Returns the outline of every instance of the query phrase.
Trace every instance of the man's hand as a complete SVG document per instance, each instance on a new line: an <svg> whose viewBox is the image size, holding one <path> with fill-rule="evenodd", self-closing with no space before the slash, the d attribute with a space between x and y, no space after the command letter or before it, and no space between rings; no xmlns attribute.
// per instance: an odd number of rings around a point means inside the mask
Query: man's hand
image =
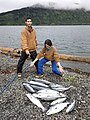
<svg viewBox="0 0 90 120"><path fill-rule="evenodd" d="M32 63L31 61L30 67L34 66L35 62L39 59L36 58Z"/></svg>
<svg viewBox="0 0 90 120"><path fill-rule="evenodd" d="M27 55L30 55L29 50L27 50L25 51Z"/></svg>
<svg viewBox="0 0 90 120"><path fill-rule="evenodd" d="M34 62L31 62L30 67L34 66Z"/></svg>

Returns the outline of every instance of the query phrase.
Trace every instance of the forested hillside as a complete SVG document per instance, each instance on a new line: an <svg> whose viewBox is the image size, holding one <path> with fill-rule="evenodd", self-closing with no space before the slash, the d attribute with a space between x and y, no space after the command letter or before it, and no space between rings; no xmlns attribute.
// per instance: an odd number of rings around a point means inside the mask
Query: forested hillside
<svg viewBox="0 0 90 120"><path fill-rule="evenodd" d="M90 11L86 11L83 9L77 10L79 9L73 10L60 10L50 9L40 8L26 7L28 8L23 8L18 10L14 10L9 12L3 13L0 14L0 25L23 25L24 23L25 18L28 16L32 18L33 20L33 25L68 25L83 24L90 24Z"/></svg>

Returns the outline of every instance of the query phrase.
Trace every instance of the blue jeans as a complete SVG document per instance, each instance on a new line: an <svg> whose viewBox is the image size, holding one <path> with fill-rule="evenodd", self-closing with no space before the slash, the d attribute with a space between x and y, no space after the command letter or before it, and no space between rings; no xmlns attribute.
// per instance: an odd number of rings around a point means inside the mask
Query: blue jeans
<svg viewBox="0 0 90 120"><path fill-rule="evenodd" d="M38 74L42 75L43 73L43 66L46 62L50 61L45 58L43 58L39 60L38 65ZM60 75L61 73L57 68L57 62L55 61L51 61L52 65L52 70L55 74Z"/></svg>

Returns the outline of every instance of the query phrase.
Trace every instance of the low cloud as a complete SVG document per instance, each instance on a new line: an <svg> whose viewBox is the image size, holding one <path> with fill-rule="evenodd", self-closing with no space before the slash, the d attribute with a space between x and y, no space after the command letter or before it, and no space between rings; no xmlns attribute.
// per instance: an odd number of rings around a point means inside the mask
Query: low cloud
<svg viewBox="0 0 90 120"><path fill-rule="evenodd" d="M57 9L79 9L83 8L87 10L90 10L90 0L7 0L9 1L4 0L0 0L0 12L5 12L13 10L22 8L27 7L29 7L33 5L38 3L45 6L46 7L51 7Z"/></svg>

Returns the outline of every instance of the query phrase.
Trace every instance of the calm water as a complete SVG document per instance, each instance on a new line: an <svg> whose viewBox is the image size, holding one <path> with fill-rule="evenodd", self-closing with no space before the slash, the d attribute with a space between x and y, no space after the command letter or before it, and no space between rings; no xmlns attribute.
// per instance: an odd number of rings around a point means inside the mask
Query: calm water
<svg viewBox="0 0 90 120"><path fill-rule="evenodd" d="M90 27L89 25L87 26L34 26L37 32L37 37L39 45L39 49L42 48L44 41L45 40L48 38L52 40L54 45L55 45L59 52L59 53L75 55L84 56L90 56ZM0 26L0 47L10 47L19 48L20 46L20 33L23 27L24 26Z"/></svg>
<svg viewBox="0 0 90 120"><path fill-rule="evenodd" d="M58 49L59 53L75 55L84 56L89 56L90 58L90 26L88 25L89 26L85 26L81 25L83 26L34 26L36 30L37 34L38 44L39 42L39 48L37 49L41 49L45 40L48 38L51 39L56 48ZM10 47L19 48L20 46L20 33L23 27L24 26L0 26L0 47Z"/></svg>
<svg viewBox="0 0 90 120"><path fill-rule="evenodd" d="M43 46L44 41L48 38L52 40L53 43L58 50L59 53L72 55L85 56L90 57L90 26L85 26L81 25L83 26L34 26L36 30L37 34L38 44L39 42L38 50L40 50ZM20 48L20 33L23 27L24 26L0 26L0 47L7 47ZM78 69L81 71L85 72L89 72L90 74L90 64L86 63L71 61L67 61L61 60L61 64L65 67L71 68Z"/></svg>

